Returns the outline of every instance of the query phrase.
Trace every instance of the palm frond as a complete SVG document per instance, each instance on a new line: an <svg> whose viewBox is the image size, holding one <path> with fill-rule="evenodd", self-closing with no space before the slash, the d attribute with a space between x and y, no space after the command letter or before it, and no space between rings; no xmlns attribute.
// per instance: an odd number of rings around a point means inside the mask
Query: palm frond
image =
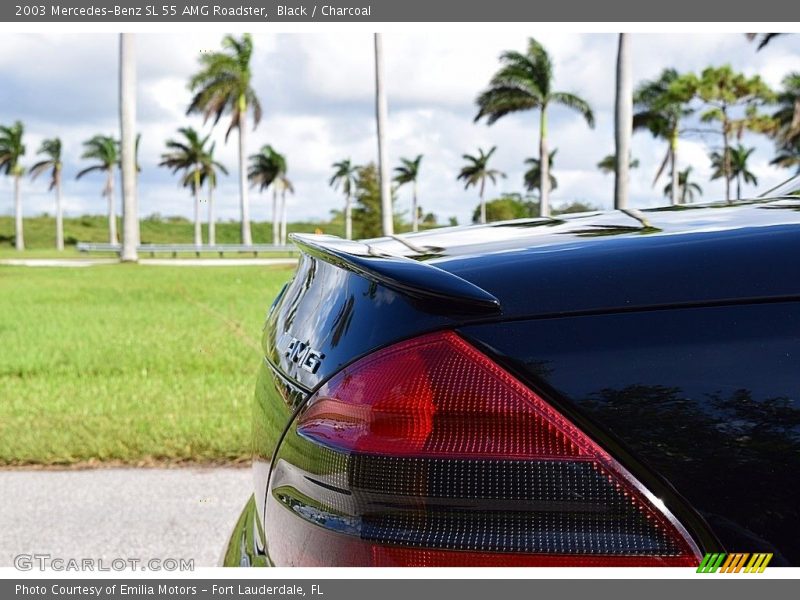
<svg viewBox="0 0 800 600"><path fill-rule="evenodd" d="M20 121L16 121L12 126L0 126L0 171L9 174L19 174L23 170L20 164L21 159L25 154L26 148L23 142L24 126Z"/></svg>
<svg viewBox="0 0 800 600"><path fill-rule="evenodd" d="M593 113L589 104L584 100L573 93L563 92L556 92L551 95L551 102L557 103L574 110L580 113L584 118L589 127L593 128L595 123Z"/></svg>
<svg viewBox="0 0 800 600"><path fill-rule="evenodd" d="M108 168L106 166L97 164L99 165L93 165L84 169L80 171L76 174L76 179L80 179L84 176L90 173L98 171L104 171Z"/></svg>

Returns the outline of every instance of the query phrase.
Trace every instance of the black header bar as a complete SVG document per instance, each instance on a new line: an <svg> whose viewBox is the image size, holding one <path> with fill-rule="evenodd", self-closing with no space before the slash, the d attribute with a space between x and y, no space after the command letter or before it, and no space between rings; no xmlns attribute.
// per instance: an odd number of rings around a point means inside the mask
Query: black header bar
<svg viewBox="0 0 800 600"><path fill-rule="evenodd" d="M4 0L0 4L0 22L116 22L120 23L175 22L504 22L741 22L745 30L748 23L769 22L790 23L800 21L800 3L783 0L760 0L756 2L741 0L673 0L666 2L635 0L560 0L556 2L532 0L332 0L328 3L305 0L284 3L277 0L218 0L210 3L174 0Z"/></svg>

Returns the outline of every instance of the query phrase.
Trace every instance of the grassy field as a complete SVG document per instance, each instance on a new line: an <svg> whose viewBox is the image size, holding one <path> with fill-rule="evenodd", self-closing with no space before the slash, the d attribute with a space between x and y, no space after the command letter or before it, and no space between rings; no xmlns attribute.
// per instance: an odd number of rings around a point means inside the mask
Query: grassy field
<svg viewBox="0 0 800 600"><path fill-rule="evenodd" d="M22 256L30 258L76 257L80 255L75 248L76 242L108 242L107 218L95 214L64 219L65 251L60 253L55 250L55 219L51 216L40 216L24 219L26 250L22 255L13 249L13 217L0 215L0 258L16 258ZM183 218L166 217L158 219L146 218L141 221L141 233L142 243L182 243L191 244L193 240L193 223ZM333 223L294 222L287 225L288 232L313 232L319 228L325 233L343 236L342 225ZM218 244L240 243L239 223L233 222L218 222L216 228L216 240ZM253 222L251 226L254 243L272 243L272 226L270 222ZM207 226L203 224L203 240L207 241ZM121 231L121 219L118 224L118 231Z"/></svg>
<svg viewBox="0 0 800 600"><path fill-rule="evenodd" d="M40 464L57 465L101 461L116 461L135 464L189 461L209 462L245 460L249 455L251 401L260 357L258 339L267 307L291 273L291 269L255 267L151 267L131 265L114 265L75 269L0 267L0 465Z"/></svg>

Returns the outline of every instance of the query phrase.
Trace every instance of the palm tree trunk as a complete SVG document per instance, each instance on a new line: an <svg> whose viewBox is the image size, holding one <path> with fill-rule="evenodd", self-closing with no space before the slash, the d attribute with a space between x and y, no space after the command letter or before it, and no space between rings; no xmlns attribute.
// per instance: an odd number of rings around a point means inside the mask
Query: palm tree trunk
<svg viewBox="0 0 800 600"><path fill-rule="evenodd" d="M671 183L672 187L671 192L671 201L672 205L677 205L679 202L679 177L677 165L677 154L678 138L677 129L671 133L670 140Z"/></svg>
<svg viewBox="0 0 800 600"><path fill-rule="evenodd" d="M728 121L726 108L722 107L723 121L722 125L723 131L723 173L725 184L725 198L729 203L731 199L730 189L731 175L731 169L729 144Z"/></svg>
<svg viewBox="0 0 800 600"><path fill-rule="evenodd" d="M480 223L484 225L487 221L486 216L486 206L484 200L485 178L481 179L480 196Z"/></svg>
<svg viewBox="0 0 800 600"><path fill-rule="evenodd" d="M25 249L22 211L21 196L21 174L17 172L14 176L15 215L15 248L17 251L21 251Z"/></svg>
<svg viewBox="0 0 800 600"><path fill-rule="evenodd" d="M280 245L280 216L278 210L278 198L276 184L273 180L272 187L272 241L273 245Z"/></svg>
<svg viewBox="0 0 800 600"><path fill-rule="evenodd" d="M245 245L252 245L252 239L249 214L249 207L246 166L245 164L246 156L246 134L247 108L245 99L242 96L239 101L239 121L238 125L239 141L239 181L241 224L241 243Z"/></svg>
<svg viewBox="0 0 800 600"><path fill-rule="evenodd" d="M390 185L389 164L386 146L386 124L388 116L388 108L385 90L385 77L382 38L382 34L375 32L374 37L375 67L376 97L376 112L378 147L378 156L381 199L382 233L386 236L393 234L393 214Z"/></svg>
<svg viewBox="0 0 800 600"><path fill-rule="evenodd" d="M199 175L199 171L196 171L195 176L195 181L193 186L194 196L194 245L197 247L202 245L202 235L200 215L200 194Z"/></svg>
<svg viewBox="0 0 800 600"><path fill-rule="evenodd" d="M417 233L418 229L418 213L417 190L417 183L414 179L413 186L412 211L412 231Z"/></svg>
<svg viewBox="0 0 800 600"><path fill-rule="evenodd" d="M349 192L346 194L345 215L345 236L348 240L352 239L352 210L351 195Z"/></svg>
<svg viewBox="0 0 800 600"><path fill-rule="evenodd" d="M61 175L60 172L56 176L56 248L59 252L64 250L63 212L62 189Z"/></svg>
<svg viewBox="0 0 800 600"><path fill-rule="evenodd" d="M138 247L140 240L140 233L138 215L136 141L136 87L135 34L124 33L120 35L119 98L120 110L121 166L123 213L123 244L120 259L124 262L134 262L138 260Z"/></svg>
<svg viewBox="0 0 800 600"><path fill-rule="evenodd" d="M736 183L737 187L736 188L737 196L737 200L741 200L741 174L737 174L736 179Z"/></svg>
<svg viewBox="0 0 800 600"><path fill-rule="evenodd" d="M106 186L108 205L109 240L109 244L117 244L118 242L115 206L114 189L114 166L107 167L107 182Z"/></svg>
<svg viewBox="0 0 800 600"><path fill-rule="evenodd" d="M539 143L540 165L540 216L545 217L550 216L549 195L550 188L549 163L549 157L547 139L547 121L546 106L543 106L540 111L540 138Z"/></svg>
<svg viewBox="0 0 800 600"><path fill-rule="evenodd" d="M280 230L281 245L285 246L287 242L287 222L286 199L286 190L284 189L281 194L281 232Z"/></svg>
<svg viewBox="0 0 800 600"><path fill-rule="evenodd" d="M630 34L620 32L619 36L616 81L615 140L616 149L615 182L615 193L614 208L623 209L628 206L629 188L630 150L632 131L632 63L630 39Z"/></svg>
<svg viewBox="0 0 800 600"><path fill-rule="evenodd" d="M213 246L216 244L215 231L215 220L214 209L213 192L214 186L209 182L208 203L208 242L209 246Z"/></svg>

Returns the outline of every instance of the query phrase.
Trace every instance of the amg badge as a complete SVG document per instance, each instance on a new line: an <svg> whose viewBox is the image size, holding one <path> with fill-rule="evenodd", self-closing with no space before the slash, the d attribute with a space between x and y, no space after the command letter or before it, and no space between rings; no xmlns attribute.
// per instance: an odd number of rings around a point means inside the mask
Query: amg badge
<svg viewBox="0 0 800 600"><path fill-rule="evenodd" d="M287 333L285 333L281 338L279 346L285 347L284 354L289 360L299 365L301 369L305 370L313 374L317 371L325 355L309 346L309 342L303 342Z"/></svg>

